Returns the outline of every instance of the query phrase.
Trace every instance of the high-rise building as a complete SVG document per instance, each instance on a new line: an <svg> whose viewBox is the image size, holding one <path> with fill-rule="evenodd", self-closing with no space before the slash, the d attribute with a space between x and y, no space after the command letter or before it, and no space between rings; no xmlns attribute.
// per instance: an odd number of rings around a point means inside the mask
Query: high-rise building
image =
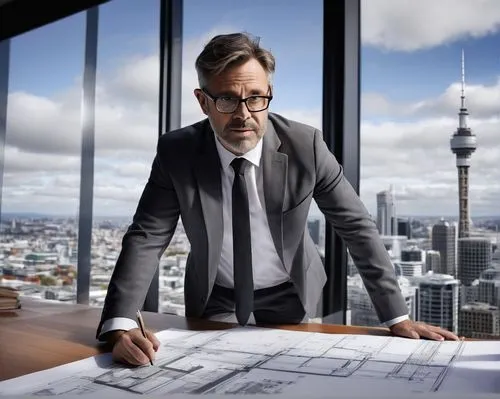
<svg viewBox="0 0 500 399"><path fill-rule="evenodd" d="M352 277L349 277L347 282L349 295L348 298L348 307L351 313L351 317L350 324L364 326L380 326L381 324L369 295L359 274ZM410 317L414 320L418 320L416 312L415 287L410 286L408 280L404 277L398 277L397 279L408 308Z"/></svg>
<svg viewBox="0 0 500 399"><path fill-rule="evenodd" d="M423 261L395 261L394 264L401 276L408 277L415 277L422 276L423 272Z"/></svg>
<svg viewBox="0 0 500 399"><path fill-rule="evenodd" d="M489 268L481 272L478 283L478 301L480 302L487 303L494 306L500 306L500 267L495 267Z"/></svg>
<svg viewBox="0 0 500 399"><path fill-rule="evenodd" d="M450 140L451 151L456 155L456 164L458 172L459 213L459 219L458 238L469 237L470 233L470 223L469 184L469 171L471 156L476 149L476 137L467 125L467 121L468 111L465 104L465 72L464 53L462 49L462 78L461 105L459 113L459 125L456 131Z"/></svg>
<svg viewBox="0 0 500 399"><path fill-rule="evenodd" d="M325 219L321 217L314 218L308 219L307 224L308 230L311 238L321 252L324 252L325 242Z"/></svg>
<svg viewBox="0 0 500 399"><path fill-rule="evenodd" d="M432 229L432 250L439 251L441 260L439 269L432 271L435 273L448 274L456 277L456 230L454 225L449 223L442 218L441 221L434 225Z"/></svg>
<svg viewBox="0 0 500 399"><path fill-rule="evenodd" d="M315 219L313 220L308 220L307 225L311 238L314 243L319 246L320 242L320 221L319 219Z"/></svg>
<svg viewBox="0 0 500 399"><path fill-rule="evenodd" d="M383 235L390 236L397 235L397 221L395 205L395 197L393 185L389 190L382 191L377 194L377 226L380 234Z"/></svg>
<svg viewBox="0 0 500 399"><path fill-rule="evenodd" d="M460 310L459 333L465 337L486 339L484 338L497 338L500 334L500 313L498 307L483 303L478 302L464 305Z"/></svg>
<svg viewBox="0 0 500 399"><path fill-rule="evenodd" d="M401 251L401 261L406 262L422 262L424 259L424 253L421 249L416 246L412 246L406 248Z"/></svg>
<svg viewBox="0 0 500 399"><path fill-rule="evenodd" d="M397 235L401 236L405 236L409 239L413 238L412 237L412 228L411 223L409 218L397 218Z"/></svg>
<svg viewBox="0 0 500 399"><path fill-rule="evenodd" d="M397 236L393 235L387 236L383 235L381 238L384 245L389 254L393 260L401 260L401 255L402 249L407 247L407 236Z"/></svg>
<svg viewBox="0 0 500 399"><path fill-rule="evenodd" d="M460 291L459 295L460 299L460 306L464 306L465 304L472 303L480 301L479 298L479 282L480 281L476 280L470 285L465 285L461 284L460 287Z"/></svg>
<svg viewBox="0 0 500 399"><path fill-rule="evenodd" d="M486 238L475 238L470 237L466 238L458 238L458 279L465 285L470 285L474 280L478 279L483 271L491 267L492 261L492 244L490 240Z"/></svg>
<svg viewBox="0 0 500 399"><path fill-rule="evenodd" d="M432 271L437 273L440 268L441 263L440 252L435 250L428 250L427 252L426 250L425 267L425 273L429 271Z"/></svg>
<svg viewBox="0 0 500 399"><path fill-rule="evenodd" d="M418 300L419 320L448 330L457 333L458 329L459 287L459 282L452 276L444 274L433 274L432 273L420 278Z"/></svg>

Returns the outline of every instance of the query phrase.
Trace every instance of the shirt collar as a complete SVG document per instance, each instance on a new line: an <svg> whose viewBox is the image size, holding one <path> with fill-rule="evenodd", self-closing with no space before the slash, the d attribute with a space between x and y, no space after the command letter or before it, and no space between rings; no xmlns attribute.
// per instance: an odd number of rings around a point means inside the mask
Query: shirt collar
<svg viewBox="0 0 500 399"><path fill-rule="evenodd" d="M220 159L222 168L225 170L228 168L233 160L238 157L226 149L220 142L216 134L214 133L217 151ZM250 162L257 167L259 167L262 153L262 149L263 141L261 137L257 143L257 145L251 150L241 156Z"/></svg>

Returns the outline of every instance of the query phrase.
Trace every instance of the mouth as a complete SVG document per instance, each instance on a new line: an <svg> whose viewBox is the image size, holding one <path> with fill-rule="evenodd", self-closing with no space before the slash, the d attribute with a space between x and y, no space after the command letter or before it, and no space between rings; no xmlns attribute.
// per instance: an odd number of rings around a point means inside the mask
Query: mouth
<svg viewBox="0 0 500 399"><path fill-rule="evenodd" d="M246 128L245 129L231 128L230 130L231 134L235 137L243 138L247 138L253 135L255 130Z"/></svg>

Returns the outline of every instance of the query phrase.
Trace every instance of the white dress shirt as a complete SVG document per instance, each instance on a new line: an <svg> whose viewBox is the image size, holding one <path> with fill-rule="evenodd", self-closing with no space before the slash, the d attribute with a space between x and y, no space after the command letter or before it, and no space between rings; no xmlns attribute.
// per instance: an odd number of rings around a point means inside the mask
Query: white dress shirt
<svg viewBox="0 0 500 399"><path fill-rule="evenodd" d="M289 280L289 276L276 251L270 231L264 204L261 203L259 192L263 194L261 159L263 142L261 138L255 148L241 156L250 162L245 172L249 202L252 256L254 290L278 285ZM221 164L221 174L223 213L223 239L221 255L216 277L216 284L229 288L234 288L233 269L232 218L232 186L234 178L234 171L230 164L236 156L223 147L216 136L215 138L216 146ZM101 331L101 335L109 331L118 330L129 330L138 327L135 320L121 317L117 317L104 321ZM401 321L408 319L408 314L385 322L388 327Z"/></svg>
<svg viewBox="0 0 500 399"><path fill-rule="evenodd" d="M289 280L289 276L276 251L268 223L265 205L261 203L259 192L263 193L261 160L262 148L262 139L260 139L255 148L240 156L251 162L245 171L245 179L247 186L249 205L251 236L252 262L254 289L266 288L278 285ZM215 141L221 164L221 175L223 210L223 224L224 228L222 250L216 278L216 284L229 288L234 288L233 268L232 206L232 187L234 179L234 171L230 164L237 157L223 146L216 137Z"/></svg>

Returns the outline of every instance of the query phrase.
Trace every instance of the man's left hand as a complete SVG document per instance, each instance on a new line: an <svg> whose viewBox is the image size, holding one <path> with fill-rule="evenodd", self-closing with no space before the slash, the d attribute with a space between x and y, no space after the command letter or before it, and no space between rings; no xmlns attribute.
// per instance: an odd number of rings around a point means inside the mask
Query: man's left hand
<svg viewBox="0 0 500 399"><path fill-rule="evenodd" d="M421 322L415 322L411 320L405 320L391 326L390 329L394 335L404 337L416 339L424 338L428 339L441 341L444 340L459 340L459 337L451 332L444 329Z"/></svg>

